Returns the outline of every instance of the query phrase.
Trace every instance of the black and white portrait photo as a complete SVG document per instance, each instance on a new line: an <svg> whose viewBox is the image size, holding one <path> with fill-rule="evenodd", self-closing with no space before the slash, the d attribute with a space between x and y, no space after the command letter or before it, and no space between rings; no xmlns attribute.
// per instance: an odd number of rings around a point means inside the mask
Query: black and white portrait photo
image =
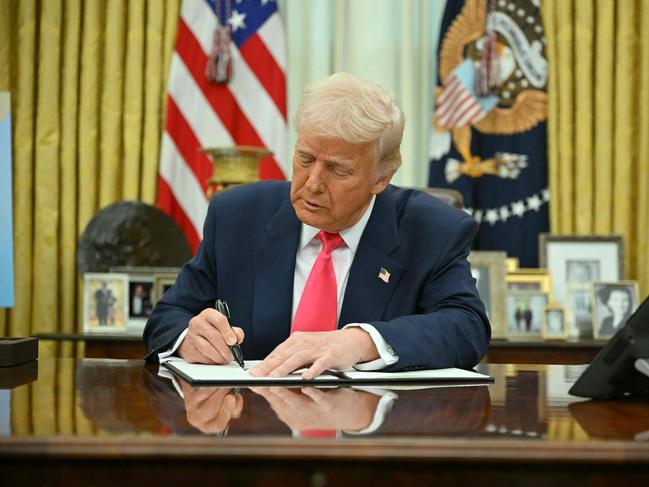
<svg viewBox="0 0 649 487"><path fill-rule="evenodd" d="M566 261L566 268L567 284L575 287L579 285L586 285L592 282L600 279L600 263L596 260L590 260L570 259Z"/></svg>
<svg viewBox="0 0 649 487"><path fill-rule="evenodd" d="M624 326L628 319L636 308L638 304L638 292L637 283L630 281L617 283L595 283L593 287L593 292L596 303L593 315L593 326L595 338L602 339L607 339L614 335L617 330Z"/></svg>

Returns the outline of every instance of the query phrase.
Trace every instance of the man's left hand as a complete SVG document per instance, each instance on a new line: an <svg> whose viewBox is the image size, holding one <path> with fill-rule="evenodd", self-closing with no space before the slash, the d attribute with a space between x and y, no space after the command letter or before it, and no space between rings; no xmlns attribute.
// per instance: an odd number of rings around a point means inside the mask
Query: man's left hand
<svg viewBox="0 0 649 487"><path fill-rule="evenodd" d="M302 375L305 380L309 380L319 375L327 369L335 369L342 370L347 369L360 362L366 362L379 358L378 352L369 334L360 328L348 328L327 332L295 332L285 341L278 346L258 365L249 372L254 376L260 376L283 377L298 369L309 367Z"/></svg>

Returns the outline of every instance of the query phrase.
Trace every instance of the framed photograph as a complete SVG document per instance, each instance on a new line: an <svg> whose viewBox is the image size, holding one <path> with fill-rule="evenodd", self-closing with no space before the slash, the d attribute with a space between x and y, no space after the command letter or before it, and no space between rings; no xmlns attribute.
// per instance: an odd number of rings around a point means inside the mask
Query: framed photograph
<svg viewBox="0 0 649 487"><path fill-rule="evenodd" d="M508 273L517 271L519 268L519 259L516 257L508 257L506 260L506 269Z"/></svg>
<svg viewBox="0 0 649 487"><path fill-rule="evenodd" d="M129 311L127 327L131 331L135 333L142 331L153 309L153 290L154 282L153 275L145 274L129 274L129 290L128 297Z"/></svg>
<svg viewBox="0 0 649 487"><path fill-rule="evenodd" d="M561 306L551 305L545 307L543 315L543 338L551 340L565 340L568 336L568 328L565 313L565 308Z"/></svg>
<svg viewBox="0 0 649 487"><path fill-rule="evenodd" d="M589 290L591 282L600 281L618 281L623 279L623 236L583 236L539 234L539 254L540 267L546 268L552 277L552 295L556 303L567 308L571 306L569 299L569 291L577 292Z"/></svg>
<svg viewBox="0 0 649 487"><path fill-rule="evenodd" d="M594 303L592 317L593 330L595 339L599 339L606 340L612 337L619 328L624 326L629 317L637 309L639 302L638 282L634 281L620 281L618 282L594 282L592 288L592 302Z"/></svg>
<svg viewBox="0 0 649 487"><path fill-rule="evenodd" d="M144 328L155 304L154 280L157 274L161 274L176 275L180 269L175 267L155 267L122 266L118 267L112 267L109 271L128 274L129 280L128 305L129 311L127 325L127 333L132 334L140 334Z"/></svg>
<svg viewBox="0 0 649 487"><path fill-rule="evenodd" d="M128 275L116 273L87 273L83 275L84 283L84 306L83 329L85 333L125 333L128 319Z"/></svg>
<svg viewBox="0 0 649 487"><path fill-rule="evenodd" d="M552 292L551 279L550 275L546 269L526 268L521 268L516 271L508 273L506 278L507 288L508 292L514 290L531 290L546 292L550 298L550 302L552 302Z"/></svg>
<svg viewBox="0 0 649 487"><path fill-rule="evenodd" d="M471 273L475 280L479 295L484 303L492 326L492 338L503 338L507 337L506 322L506 253L494 251L472 251L468 258L471 265Z"/></svg>
<svg viewBox="0 0 649 487"><path fill-rule="evenodd" d="M175 284L177 273L158 273L154 275L154 297L156 302L162 297L165 292Z"/></svg>
<svg viewBox="0 0 649 487"><path fill-rule="evenodd" d="M530 290L514 290L507 293L507 333L508 337L525 338L541 338L543 335L543 318L545 309L549 303L548 293L540 291Z"/></svg>
<svg viewBox="0 0 649 487"><path fill-rule="evenodd" d="M564 304L566 311L566 316L568 323L569 337L574 338L580 338L593 339L592 312L592 283L578 284L568 284Z"/></svg>

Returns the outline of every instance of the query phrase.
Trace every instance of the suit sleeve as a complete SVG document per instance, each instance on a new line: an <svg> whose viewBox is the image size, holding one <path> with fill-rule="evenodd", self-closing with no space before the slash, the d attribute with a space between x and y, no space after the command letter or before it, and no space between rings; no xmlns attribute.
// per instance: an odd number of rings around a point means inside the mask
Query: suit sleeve
<svg viewBox="0 0 649 487"><path fill-rule="evenodd" d="M477 223L471 218L467 217L462 219L450 234L438 257L435 265L425 280L418 303L418 314L404 316L391 320L371 323L391 346L400 360L385 369L389 371L455 367L470 368L477 364L486 353L490 340L491 330L484 306L478 295L467 259L471 242L477 231Z"/></svg>
<svg viewBox="0 0 649 487"><path fill-rule="evenodd" d="M145 359L149 362L158 362L158 353L168 350L180 335L188 326L189 321L203 310L209 307L213 307L217 295L217 280L214 233L218 223L217 199L213 199L210 205L204 226L203 237L196 254L182 269L177 278L174 286L165 293L157 303L144 329L143 338L147 348L148 354Z"/></svg>

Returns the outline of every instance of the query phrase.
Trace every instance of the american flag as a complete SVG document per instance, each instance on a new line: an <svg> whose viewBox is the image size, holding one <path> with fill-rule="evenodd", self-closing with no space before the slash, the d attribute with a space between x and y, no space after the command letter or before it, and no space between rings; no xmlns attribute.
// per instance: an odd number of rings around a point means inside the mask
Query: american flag
<svg viewBox="0 0 649 487"><path fill-rule="evenodd" d="M265 147L274 153L263 160L260 169L261 179L285 179L287 168L286 84L285 80L286 60L284 28L275 2L270 0L183 0L179 22L175 49L172 58L169 77L165 128L162 139L157 204L179 224L192 248L196 249L202 237L202 227L208 204L205 194L206 183L212 173L212 165L207 156L199 152L200 147L226 147L236 145ZM232 36L230 48L232 63L231 80L226 84L216 84L208 82L205 72L219 18L230 25ZM222 14L217 17L217 4Z"/></svg>
<svg viewBox="0 0 649 487"><path fill-rule="evenodd" d="M437 107L435 115L438 125L449 128L473 125L488 114L498 102L498 98L494 96L479 97L475 91L475 68L471 60L464 60L447 79L436 102Z"/></svg>

